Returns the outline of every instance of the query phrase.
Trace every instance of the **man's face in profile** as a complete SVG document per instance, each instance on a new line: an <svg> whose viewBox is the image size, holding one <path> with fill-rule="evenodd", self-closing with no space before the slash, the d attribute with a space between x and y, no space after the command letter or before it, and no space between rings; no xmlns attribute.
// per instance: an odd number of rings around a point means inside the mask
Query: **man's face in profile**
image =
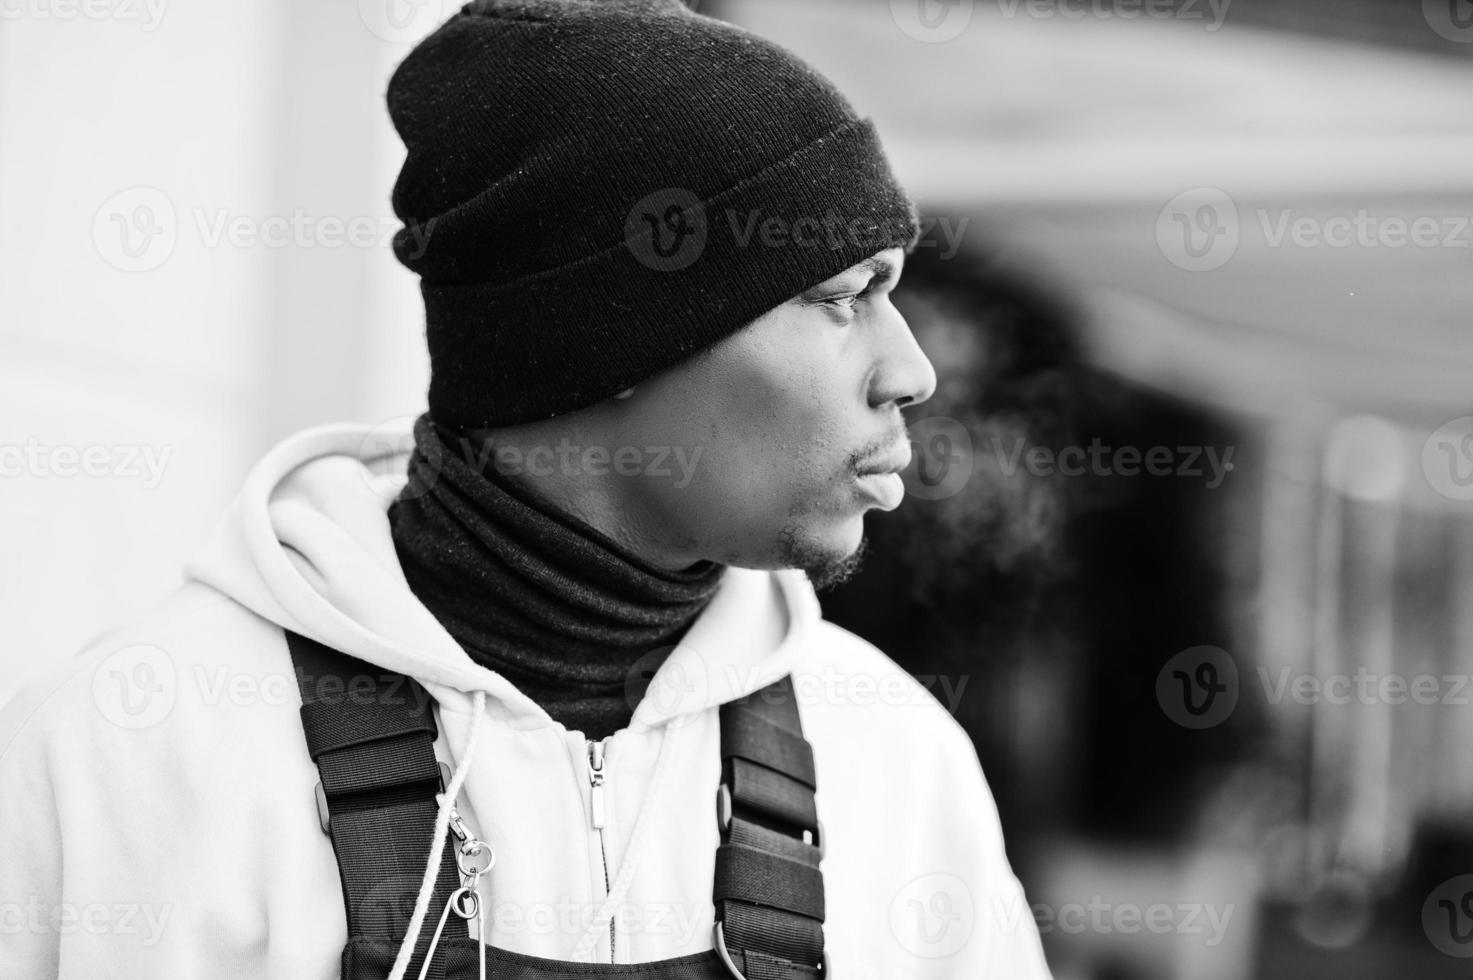
<svg viewBox="0 0 1473 980"><path fill-rule="evenodd" d="M863 513L873 508L894 509L904 493L897 473L911 458L900 407L926 400L935 387L935 373L890 298L904 265L904 250L892 247L785 302L701 354L639 385L637 395L616 409L621 435L654 446L677 448L698 461L687 481L640 475L624 496L629 520L639 535L681 555L745 567L800 567L820 586L844 577L863 547Z"/></svg>

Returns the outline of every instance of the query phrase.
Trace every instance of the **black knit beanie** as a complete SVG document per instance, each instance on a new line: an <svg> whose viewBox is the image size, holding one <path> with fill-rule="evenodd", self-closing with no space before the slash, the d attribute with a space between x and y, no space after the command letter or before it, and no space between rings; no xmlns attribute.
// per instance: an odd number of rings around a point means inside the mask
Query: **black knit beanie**
<svg viewBox="0 0 1473 980"><path fill-rule="evenodd" d="M788 51L738 28L692 12L675 0L475 0L421 42L395 71L388 88L388 111L409 152L393 192L394 211L406 223L394 239L395 255L421 277L431 362L430 411L438 423L461 429L510 425L549 417L597 403L685 359L809 288L887 247L913 248L918 232L915 210L890 170L871 121L860 118L834 86Z"/></svg>

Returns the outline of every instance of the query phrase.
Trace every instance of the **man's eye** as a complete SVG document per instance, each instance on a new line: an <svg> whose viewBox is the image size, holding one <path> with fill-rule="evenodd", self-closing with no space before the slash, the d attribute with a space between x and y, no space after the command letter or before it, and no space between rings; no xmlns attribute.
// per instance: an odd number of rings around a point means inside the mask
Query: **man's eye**
<svg viewBox="0 0 1473 980"><path fill-rule="evenodd" d="M833 306L842 311L852 313L860 300L868 296L872 290L867 288L857 293L843 295L825 300L825 304Z"/></svg>

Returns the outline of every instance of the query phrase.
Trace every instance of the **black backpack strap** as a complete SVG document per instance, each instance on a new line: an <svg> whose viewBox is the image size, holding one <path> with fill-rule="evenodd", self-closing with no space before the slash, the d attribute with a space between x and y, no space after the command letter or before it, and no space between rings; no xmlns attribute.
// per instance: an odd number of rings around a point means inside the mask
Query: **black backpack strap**
<svg viewBox="0 0 1473 980"><path fill-rule="evenodd" d="M722 777L717 804L721 841L715 861L716 950L733 972L749 980L811 980L825 975L823 923L825 916L823 879L819 866L822 856L822 834L814 797L816 779L812 749L803 736L792 678L785 677L764 689L720 707Z"/></svg>
<svg viewBox="0 0 1473 980"><path fill-rule="evenodd" d="M317 789L319 815L335 849L341 879L349 940L343 956L342 980L380 980L368 962L380 963L402 941L424 874L444 778L433 748L437 733L430 697L423 687L403 675L388 673L288 630L286 638L302 698L301 716L309 752L322 777ZM429 912L407 975L417 977L433 933L433 921L459 883L453 847L446 846ZM443 956L438 954L428 976L444 980Z"/></svg>

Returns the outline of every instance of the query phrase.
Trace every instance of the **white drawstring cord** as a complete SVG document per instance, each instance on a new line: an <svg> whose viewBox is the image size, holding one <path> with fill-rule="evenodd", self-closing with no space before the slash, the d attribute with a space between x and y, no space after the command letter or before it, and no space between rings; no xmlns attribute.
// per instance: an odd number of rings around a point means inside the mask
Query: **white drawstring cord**
<svg viewBox="0 0 1473 980"><path fill-rule="evenodd" d="M440 796L430 855L406 935L396 957L388 980L403 980L406 973L434 891L448 831L451 811L465 781L476 748L487 697L485 691L476 691L473 698L473 715L466 751L455 767L449 784Z"/></svg>
<svg viewBox="0 0 1473 980"><path fill-rule="evenodd" d="M580 963L591 956L593 945L607 935L608 925L631 886L639 855L648 834L651 801L657 800L670 754L667 750L670 740L670 731L681 723L682 719L675 719L663 726L655 764L645 796L645 804L639 814L619 871L605 899L597 911L589 927L571 954L571 959Z"/></svg>

